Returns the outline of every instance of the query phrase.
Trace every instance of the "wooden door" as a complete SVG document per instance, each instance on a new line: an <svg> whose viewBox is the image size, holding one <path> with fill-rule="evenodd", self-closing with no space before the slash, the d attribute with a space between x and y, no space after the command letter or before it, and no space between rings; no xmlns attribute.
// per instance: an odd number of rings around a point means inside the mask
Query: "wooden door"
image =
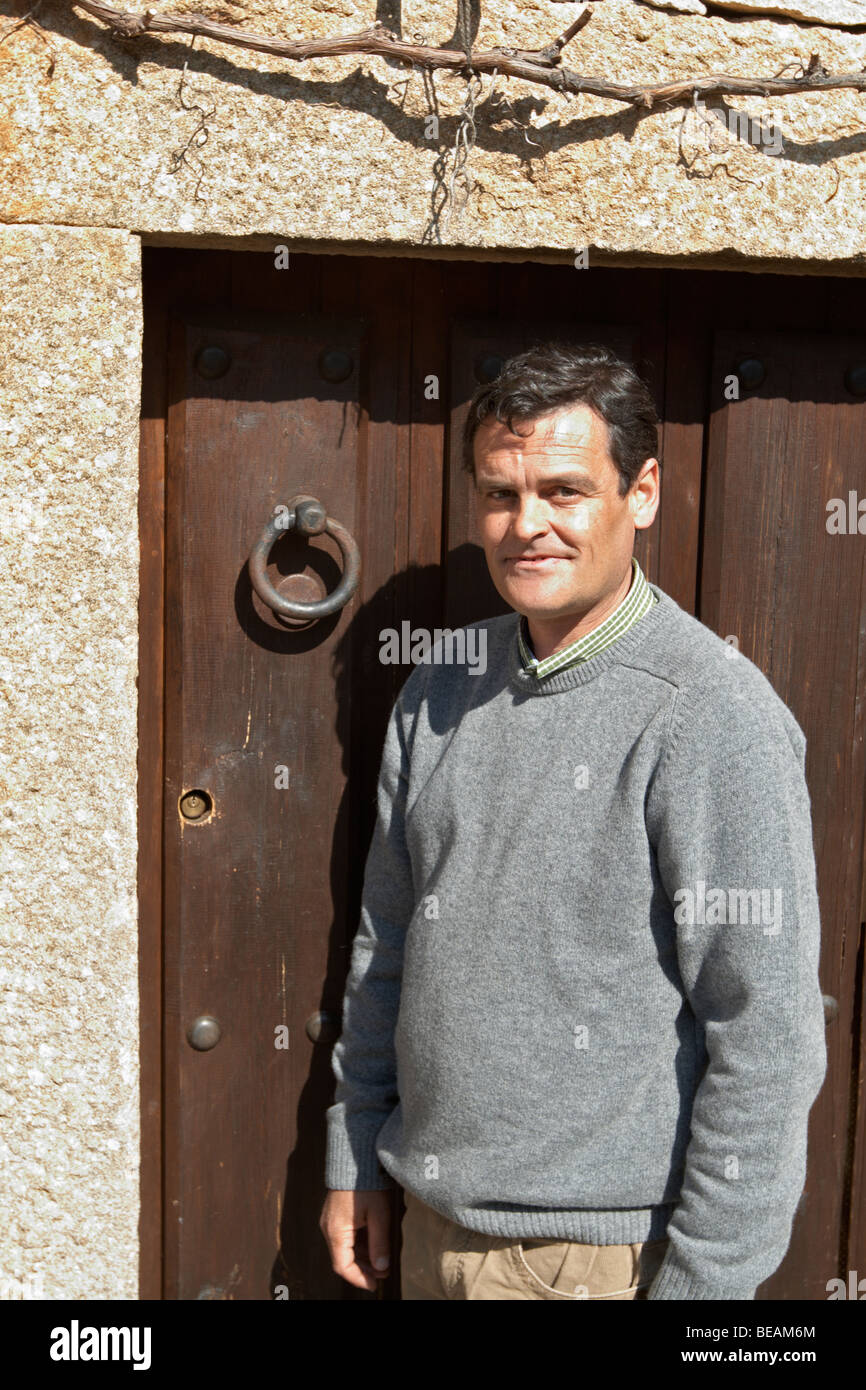
<svg viewBox="0 0 866 1390"><path fill-rule="evenodd" d="M266 1251L275 1259L284 1214L297 1264L273 1275L294 1298L307 1286L326 1292L333 1280L315 1230L313 1203L323 1157L319 1131L303 1121L307 1094L321 1094L339 1001L323 994L335 921L342 924L351 849L342 760L351 747L352 696L359 679L345 635L357 597L342 612L292 631L253 591L247 564L251 549L277 509L312 491L353 536L362 524L364 475L358 432L359 385L366 364L361 320L335 316L190 313L175 316L170 367L181 394L168 413L169 612L167 663L171 677L166 744L165 839L166 983L166 1033L177 1061L164 1116L174 1142L167 1151L167 1258L179 1298L263 1297ZM329 537L308 545L297 532L285 530L270 554L276 590L310 602L337 588L340 552ZM371 535L359 536L369 554Z"/></svg>
<svg viewBox="0 0 866 1390"><path fill-rule="evenodd" d="M373 819L376 774L388 710L409 669L379 665L378 634L384 627L454 625L504 611L472 533L457 443L468 396L491 362L542 336L603 340L638 365L651 382L662 412L663 508L635 549L647 574L721 635L734 633L787 699L806 731L824 917L823 987L837 1002L829 1078L813 1112L808 1185L789 1254L761 1297L821 1298L826 1280L866 1259L863 1230L850 1216L862 1179L862 1123L852 1031L862 1012L856 944L863 916L862 616L866 609L856 536L844 554L815 518L824 490L863 476L862 403L844 384L866 351L852 331L866 287L797 281L797 300L757 277L338 257L293 256L286 272L265 255L145 249L145 400L142 424L141 902L142 910L142 1296L176 1299L368 1299L332 1274L318 1222L323 1197L324 1113L334 1094L330 1065ZM286 626L252 592L246 560L275 509L297 494L314 495L357 541L362 561L359 588L339 613L304 628ZM286 535L271 549L269 573L278 588L311 597L336 588L343 562L330 538ZM718 385L727 363L746 354L767 359L766 384L747 400L726 401ZM798 339L773 337L779 313ZM397 1263L382 1296L399 1298ZM394 1198L395 1250L402 1204Z"/></svg>

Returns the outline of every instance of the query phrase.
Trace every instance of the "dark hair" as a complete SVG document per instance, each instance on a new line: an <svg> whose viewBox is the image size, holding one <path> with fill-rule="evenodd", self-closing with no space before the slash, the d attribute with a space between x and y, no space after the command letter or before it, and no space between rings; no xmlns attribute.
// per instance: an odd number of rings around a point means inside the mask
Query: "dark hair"
<svg viewBox="0 0 866 1390"><path fill-rule="evenodd" d="M658 457L658 416L650 390L633 367L616 356L610 349L596 343L577 346L548 341L507 359L495 380L478 386L472 398L463 431L463 467L474 477L474 439L479 426L492 415L514 432L512 421L532 421L555 410L579 403L589 406L607 425L609 452L619 474L619 493L623 497L634 484L647 458Z"/></svg>

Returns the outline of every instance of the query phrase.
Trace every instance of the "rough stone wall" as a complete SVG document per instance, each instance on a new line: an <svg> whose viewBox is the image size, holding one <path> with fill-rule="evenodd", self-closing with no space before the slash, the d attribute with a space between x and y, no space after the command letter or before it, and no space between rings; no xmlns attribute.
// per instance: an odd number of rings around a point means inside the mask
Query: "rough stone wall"
<svg viewBox="0 0 866 1390"><path fill-rule="evenodd" d="M716 263L791 261L863 270L866 265L866 141L862 95L850 91L729 101L729 107L772 125L773 138L742 138L719 119L678 108L639 113L612 100L567 97L512 79L489 100L493 78L485 78L469 167L477 188L464 209L431 227L436 158L451 148L467 85L461 76L437 73L440 138L427 135L428 102L422 74L377 57L347 56L297 63L179 34L121 40L86 12L49 5L42 16L57 57L52 76L47 45L30 29L19 30L0 46L2 221L122 227L157 236L217 236L375 244L404 249L422 244L566 254L581 246L633 257L717 258ZM857 71L866 63L866 35L842 28L739 13L674 13L630 0L604 0L565 52L570 68L628 83L718 72L769 76L818 52L827 71ZM194 11L257 33L297 38L356 32L376 19L376 0L255 0L209 6L206 0L151 0L156 13ZM478 46L539 47L562 31L581 7L547 0L483 0ZM403 0L403 32L441 45L454 28L455 0ZM202 112L210 112L206 143L198 144Z"/></svg>
<svg viewBox="0 0 866 1390"><path fill-rule="evenodd" d="M137 734L138 436L141 357L140 242L125 231L23 226L0 229L0 569L0 1117L0 1298L135 1299L138 1295L139 1140L136 747Z"/></svg>

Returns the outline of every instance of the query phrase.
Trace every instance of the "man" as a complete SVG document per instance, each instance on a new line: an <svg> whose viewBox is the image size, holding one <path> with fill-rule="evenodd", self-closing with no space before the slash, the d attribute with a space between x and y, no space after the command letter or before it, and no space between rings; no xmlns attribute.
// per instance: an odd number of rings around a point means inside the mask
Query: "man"
<svg viewBox="0 0 866 1390"><path fill-rule="evenodd" d="M391 713L382 760L376 824L333 1067L338 1088L327 1118L326 1201L320 1221L336 1271L350 1283L370 1290L389 1265L390 1191L395 1181L406 1191L401 1276L403 1299L751 1299L785 1256L805 1175L808 1113L826 1074L826 1051L818 963L820 927L803 730L758 667L646 580L632 555L635 531L652 525L659 503L658 420L650 394L632 369L603 348L547 345L514 357L472 400L465 430L466 465L474 470L479 530L493 582L515 613L485 621L488 659L484 674L432 661L411 672Z"/></svg>

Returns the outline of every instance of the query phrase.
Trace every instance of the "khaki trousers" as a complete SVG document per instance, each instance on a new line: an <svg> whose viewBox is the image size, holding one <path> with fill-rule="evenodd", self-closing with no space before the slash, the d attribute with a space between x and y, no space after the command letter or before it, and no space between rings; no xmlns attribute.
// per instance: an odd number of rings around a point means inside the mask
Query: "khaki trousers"
<svg viewBox="0 0 866 1390"><path fill-rule="evenodd" d="M403 1300L449 1299L456 1300L629 1300L646 1299L646 1291L662 1262L669 1243L667 1238L633 1244L603 1246L551 1239L519 1239L478 1234L447 1219L404 1188L406 1208L402 1221L401 1283Z"/></svg>

